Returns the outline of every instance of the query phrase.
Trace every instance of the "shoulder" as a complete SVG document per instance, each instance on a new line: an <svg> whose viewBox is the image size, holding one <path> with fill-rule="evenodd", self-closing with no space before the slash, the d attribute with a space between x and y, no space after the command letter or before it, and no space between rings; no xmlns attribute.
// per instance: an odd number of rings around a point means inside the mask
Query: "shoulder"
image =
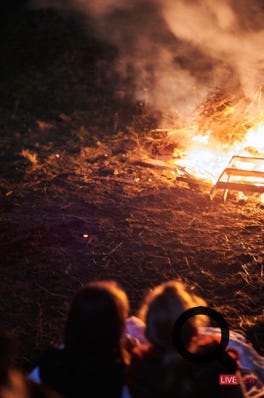
<svg viewBox="0 0 264 398"><path fill-rule="evenodd" d="M39 362L28 375L28 379L34 383L40 384L44 380L42 379L43 371L45 374L45 369L48 368L53 367L54 365L62 360L63 352L63 350L55 347L49 347L48 349L43 352L39 360Z"/></svg>
<svg viewBox="0 0 264 398"><path fill-rule="evenodd" d="M137 375L141 373L147 375L156 374L161 372L162 362L162 354L154 347L150 344L145 344L147 345L142 345L134 348L131 358L131 363L129 368L129 372L133 375Z"/></svg>
<svg viewBox="0 0 264 398"><path fill-rule="evenodd" d="M63 361L65 356L65 351L62 349L55 347L49 347L42 355L40 359L40 365L41 369L43 366L50 365L48 366L59 363Z"/></svg>
<svg viewBox="0 0 264 398"><path fill-rule="evenodd" d="M43 354L40 360L39 367L39 375L41 380L47 384L53 386L55 380L60 380L64 378L65 374L65 354L64 350L54 347L49 347Z"/></svg>

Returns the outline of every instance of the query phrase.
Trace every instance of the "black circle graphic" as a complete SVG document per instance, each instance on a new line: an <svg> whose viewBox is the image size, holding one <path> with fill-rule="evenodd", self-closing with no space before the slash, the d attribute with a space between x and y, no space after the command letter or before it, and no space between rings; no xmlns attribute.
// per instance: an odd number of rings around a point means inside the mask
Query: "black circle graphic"
<svg viewBox="0 0 264 398"><path fill-rule="evenodd" d="M203 363L210 362L214 360L219 360L230 372L234 372L237 368L237 363L225 350L228 344L229 340L229 329L228 325L226 321L222 315L216 311L208 307L201 306L197 306L188 310L181 314L179 318L175 322L173 330L173 343L178 352L186 359L192 362ZM220 342L217 346L214 351L203 355L192 353L188 351L182 342L181 335L182 328L184 324L187 320L196 315L206 315L211 318L220 326L221 332L221 338Z"/></svg>

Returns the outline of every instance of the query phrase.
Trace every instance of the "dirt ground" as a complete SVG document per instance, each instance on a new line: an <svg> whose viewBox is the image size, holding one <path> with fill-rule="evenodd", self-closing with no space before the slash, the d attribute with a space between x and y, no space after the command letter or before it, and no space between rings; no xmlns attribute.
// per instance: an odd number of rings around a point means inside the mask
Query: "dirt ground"
<svg viewBox="0 0 264 398"><path fill-rule="evenodd" d="M173 278L182 278L193 291L203 296L211 307L222 313L232 328L247 333L260 354L264 354L263 335L264 273L263 223L264 207L253 194L247 202L239 202L232 192L224 204L221 191L211 202L208 194L210 186L183 178L167 169L147 166L141 162L143 155L153 157L153 149L146 145L147 138L156 126L156 115L129 100L129 95L119 98L115 90L118 78L109 72L109 64L113 54L113 49L92 38L83 37L73 21L71 27L75 35L68 35L69 23L55 13L33 12L14 22L15 30L8 25L6 32L14 32L2 46L5 63L1 63L1 82L0 201L0 243L1 249L0 272L0 326L10 329L21 341L20 362L29 369L47 344L61 342L67 306L75 291L87 281L98 279L115 279L125 288L131 303L131 313L135 313L145 292L158 283Z"/></svg>

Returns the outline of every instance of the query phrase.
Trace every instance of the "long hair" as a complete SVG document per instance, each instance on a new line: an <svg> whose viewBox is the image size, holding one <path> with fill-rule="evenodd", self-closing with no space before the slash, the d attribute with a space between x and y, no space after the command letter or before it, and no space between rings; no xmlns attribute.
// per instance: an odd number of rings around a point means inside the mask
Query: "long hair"
<svg viewBox="0 0 264 398"><path fill-rule="evenodd" d="M118 284L112 281L96 281L87 284L77 292L71 303L65 329L64 349L50 352L41 367L41 376L43 381L67 398L84 397L103 397L107 395L111 397L119 397L124 383L125 370L127 362L127 354L123 348L122 338L129 307L128 299L125 293Z"/></svg>
<svg viewBox="0 0 264 398"><path fill-rule="evenodd" d="M190 308L202 305L206 305L206 302L201 298L187 291L187 287L179 280L173 280L163 283L155 287L146 297L139 311L139 317L146 322L146 327L145 334L151 345L151 349L159 358L159 380L152 380L152 391L155 396L169 397L174 396L176 391L180 392L183 387L187 392L189 387L189 377L187 384L181 380L185 374L186 364L176 350L173 343L173 330L175 322L182 313ZM184 323L182 334L182 342L189 350L193 339L197 336L199 323L205 323L204 317L193 317Z"/></svg>
<svg viewBox="0 0 264 398"><path fill-rule="evenodd" d="M197 306L206 305L206 302L201 298L194 294L190 293L182 282L178 280L170 280L172 281L165 282L155 287L146 297L139 312L140 318L144 320L146 324L146 336L150 342L159 347L170 347L173 343L172 338L174 325L178 317L186 310ZM192 339L197 333L197 329L200 324L206 321L201 317L191 317L185 324L183 328L183 334L182 338L184 344L189 345Z"/></svg>
<svg viewBox="0 0 264 398"><path fill-rule="evenodd" d="M119 356L120 354L121 341L126 320L129 310L129 304L126 294L115 281L98 281L91 282L86 285L77 293L72 302L68 316L65 333L65 351L71 355L80 357L101 353L106 357L111 354Z"/></svg>

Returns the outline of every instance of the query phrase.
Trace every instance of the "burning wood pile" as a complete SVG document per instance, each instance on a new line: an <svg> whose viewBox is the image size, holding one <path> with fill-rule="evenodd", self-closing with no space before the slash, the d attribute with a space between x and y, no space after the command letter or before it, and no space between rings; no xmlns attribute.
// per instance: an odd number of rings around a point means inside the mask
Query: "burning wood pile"
<svg viewBox="0 0 264 398"><path fill-rule="evenodd" d="M151 162L162 168L161 160L167 163L164 167L174 167L177 174L187 177L193 177L211 184L210 198L213 199L218 189L224 189L224 200L226 200L228 191L233 190L239 192L240 198L246 199L246 193L256 193L260 195L260 201L263 201L264 183L264 114L262 110L262 93L260 89L253 100L249 102L246 98L225 97L222 92L215 92L209 95L198 109L192 122L187 125L183 123L179 128L166 130L167 140L165 146L161 147L158 156L159 160ZM174 147L173 153L166 153L166 149Z"/></svg>

